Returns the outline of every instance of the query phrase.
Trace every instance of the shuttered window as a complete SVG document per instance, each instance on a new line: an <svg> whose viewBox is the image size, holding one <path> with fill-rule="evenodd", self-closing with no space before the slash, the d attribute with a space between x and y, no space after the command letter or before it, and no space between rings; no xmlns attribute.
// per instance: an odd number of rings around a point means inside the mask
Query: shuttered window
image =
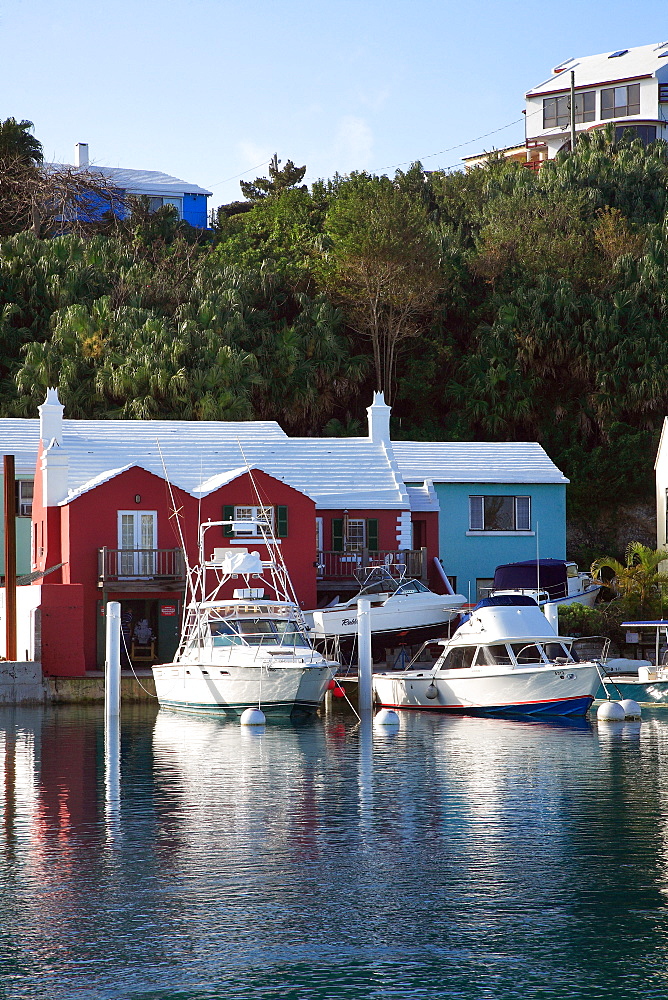
<svg viewBox="0 0 668 1000"><path fill-rule="evenodd" d="M276 507L276 535L280 538L285 538L288 534L288 507L280 505Z"/></svg>
<svg viewBox="0 0 668 1000"><path fill-rule="evenodd" d="M515 530L522 531L530 531L530 498L527 496L515 497Z"/></svg>
<svg viewBox="0 0 668 1000"><path fill-rule="evenodd" d="M332 551L347 551L352 552L361 551L365 548L374 552L379 550L379 533L378 518L364 519L349 518L347 525L347 536L344 538L344 518L334 518L331 523L332 537Z"/></svg>
<svg viewBox="0 0 668 1000"><path fill-rule="evenodd" d="M336 552L343 551L343 518L337 518L332 520L332 550Z"/></svg>
<svg viewBox="0 0 668 1000"><path fill-rule="evenodd" d="M527 496L503 496L486 495L484 496L469 496L469 531L531 531L531 498Z"/></svg>
<svg viewBox="0 0 668 1000"><path fill-rule="evenodd" d="M471 496L469 499L469 530L484 530L484 497L480 496Z"/></svg>
<svg viewBox="0 0 668 1000"><path fill-rule="evenodd" d="M234 506L225 505L223 508L223 521L234 521ZM234 537L234 532L231 525L223 525L223 537Z"/></svg>

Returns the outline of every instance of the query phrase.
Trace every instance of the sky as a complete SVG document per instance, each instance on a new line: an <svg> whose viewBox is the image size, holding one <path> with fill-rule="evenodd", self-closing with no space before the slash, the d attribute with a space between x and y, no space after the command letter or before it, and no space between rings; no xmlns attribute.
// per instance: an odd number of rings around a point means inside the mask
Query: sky
<svg viewBox="0 0 668 1000"><path fill-rule="evenodd" d="M631 5L613 0L563 0L559 3L521 0L405 0L125 0L0 0L0 117L32 120L48 162L73 163L75 142L88 142L91 164L162 171L213 191L209 208L240 198L239 180L265 176L271 155L307 166L306 182L359 170L391 174L419 159L427 169L461 168L461 157L523 141L523 94L549 76L553 67L568 58L668 40L665 6L653 0Z"/></svg>

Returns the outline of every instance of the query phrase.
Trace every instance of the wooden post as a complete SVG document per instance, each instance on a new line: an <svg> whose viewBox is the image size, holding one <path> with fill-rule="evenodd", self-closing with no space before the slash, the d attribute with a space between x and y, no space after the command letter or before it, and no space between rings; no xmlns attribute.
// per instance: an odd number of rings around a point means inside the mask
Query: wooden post
<svg viewBox="0 0 668 1000"><path fill-rule="evenodd" d="M4 482L4 564L5 598L6 652L6 660L15 661L17 653L16 610L16 527L15 464L13 455L5 455L3 464Z"/></svg>
<svg viewBox="0 0 668 1000"><path fill-rule="evenodd" d="M421 579L426 582L428 577L427 547L422 546L420 552L421 550Z"/></svg>

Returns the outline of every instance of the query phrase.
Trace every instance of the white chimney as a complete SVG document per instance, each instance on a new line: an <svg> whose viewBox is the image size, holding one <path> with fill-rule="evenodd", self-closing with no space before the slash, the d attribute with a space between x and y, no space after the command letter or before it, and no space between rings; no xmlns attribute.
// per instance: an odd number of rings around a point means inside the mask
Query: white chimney
<svg viewBox="0 0 668 1000"><path fill-rule="evenodd" d="M390 422L391 408L385 403L383 391L374 394L373 404L367 408L368 419L369 437L373 443L379 443L390 444Z"/></svg>
<svg viewBox="0 0 668 1000"><path fill-rule="evenodd" d="M62 445L63 431L63 406L59 401L57 388L48 388L44 403L38 408L40 421L40 437L46 449L54 439L58 445Z"/></svg>
<svg viewBox="0 0 668 1000"><path fill-rule="evenodd" d="M42 454L41 462L42 478L42 501L45 508L57 505L60 501L65 499L68 493L69 475L69 458L66 451L60 448L54 440Z"/></svg>
<svg viewBox="0 0 668 1000"><path fill-rule="evenodd" d="M88 147L88 143L77 143L75 146L75 156L74 165L77 167L88 167L89 163Z"/></svg>

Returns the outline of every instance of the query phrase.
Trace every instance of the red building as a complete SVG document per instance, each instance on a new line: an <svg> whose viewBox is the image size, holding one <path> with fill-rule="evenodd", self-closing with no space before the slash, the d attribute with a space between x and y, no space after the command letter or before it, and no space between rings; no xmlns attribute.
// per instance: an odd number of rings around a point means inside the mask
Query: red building
<svg viewBox="0 0 668 1000"><path fill-rule="evenodd" d="M178 645L187 566L197 563L198 526L205 521L267 519L278 539L299 603L306 609L357 589L356 573L369 564L405 567L408 575L426 578L432 556L437 555L438 508L424 490L405 486L388 447L389 408L379 399L369 408L370 435L358 439L290 438L273 422L64 421L56 390L51 390L40 410L40 439L32 510L31 565L42 590L41 658L45 674L80 674L104 664L104 609L108 600L120 600L128 659L139 666L171 659ZM245 531L222 527L207 532L207 546L256 548L264 555L255 527ZM55 614L46 615L46 608L58 606Z"/></svg>

